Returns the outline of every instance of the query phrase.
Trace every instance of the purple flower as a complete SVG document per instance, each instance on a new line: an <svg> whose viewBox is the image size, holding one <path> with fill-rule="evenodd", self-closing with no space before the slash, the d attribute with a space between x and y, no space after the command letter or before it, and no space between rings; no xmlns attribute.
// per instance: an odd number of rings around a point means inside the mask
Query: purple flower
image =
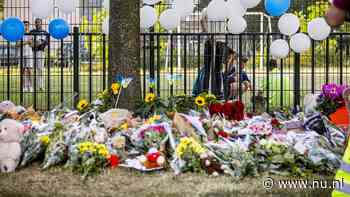
<svg viewBox="0 0 350 197"><path fill-rule="evenodd" d="M347 88L347 86L346 85L328 84L324 84L322 87L322 94L319 96L324 97L325 97L329 98L333 100L337 100L342 98L342 94L345 88Z"/></svg>

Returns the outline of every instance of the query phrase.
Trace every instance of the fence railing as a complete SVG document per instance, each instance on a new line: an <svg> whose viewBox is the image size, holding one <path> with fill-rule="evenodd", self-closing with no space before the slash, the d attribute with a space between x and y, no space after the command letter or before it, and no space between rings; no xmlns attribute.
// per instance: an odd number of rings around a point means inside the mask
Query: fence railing
<svg viewBox="0 0 350 197"><path fill-rule="evenodd" d="M349 43L350 33L334 33L327 40L320 42L312 41L312 47L308 52L301 54L291 53L287 58L278 60L278 69L271 69L269 65L271 58L269 48L272 41L279 38L288 39L282 35L275 33L245 33L240 35L195 33L143 33L141 37L141 51L143 92L144 96L147 91L154 91L157 95L164 97L182 94L191 94L198 75L205 66L218 75L228 70L229 66L224 64L225 54L221 52L208 52L208 41L222 42L224 47L232 49L238 53L239 63L245 55L249 60L244 68L238 67L236 72L242 76L245 72L251 84L249 90L245 91L241 88L237 88L239 92L236 97L244 101L250 110L254 110L262 105L265 110L269 111L277 107L297 107L303 105L303 99L306 94L320 92L323 83L339 83L344 84L349 83L350 72ZM210 83L212 90L218 87L217 82ZM229 94L231 86L221 93ZM215 75L211 74L211 79L215 79ZM221 85L221 89L224 89L225 85ZM151 83L155 80L155 86Z"/></svg>
<svg viewBox="0 0 350 197"><path fill-rule="evenodd" d="M69 37L63 40L55 40L47 34L26 34L22 41L15 43L11 43L4 41L0 42L0 100L10 100L26 106L32 106L36 109L45 110L50 109L59 104L64 103L71 105L80 97L92 101L97 93L106 88L107 79L106 38L106 34L86 33L79 33L79 28L74 28L74 32L69 35Z"/></svg>
<svg viewBox="0 0 350 197"><path fill-rule="evenodd" d="M245 33L240 35L222 34L188 33L142 33L140 42L141 58L140 72L142 81L142 91L144 95L151 90L161 97L167 97L182 94L192 94L197 77L200 72L206 65L216 71L211 73L225 73L230 67L224 64L225 54L216 52L212 54L208 48L209 40L221 41L226 49L230 48L237 52L240 62L245 55L249 60L244 68L238 67L236 72L242 76L245 72L250 82L250 87L247 92L242 88L237 88L238 93L233 97L240 98L251 111L261 107L262 102L264 110L271 110L276 107L290 107L303 105L303 97L309 93L319 93L323 83L333 83L350 84L350 46L350 33L334 33L327 40L320 42L313 41L311 49L307 52L300 55L292 52L287 58L278 61L278 69L271 70L267 63L271 60L269 46L273 40L279 38L289 39L277 33ZM76 27L74 31L66 40L54 40L47 35L43 36L49 42L42 53L34 50L31 55L26 54L26 41L42 39L42 35L33 35L27 34L21 42L14 44L4 41L0 42L0 100L11 100L18 104L32 106L36 109L43 110L50 109L63 102L71 106L78 97L93 101L96 95L107 87L108 66L107 55L107 39L105 34L85 33L80 33ZM230 92L226 84L221 84L222 93L226 95ZM206 79L209 89L213 90L217 83L212 83ZM260 101L261 97L266 97L265 102ZM28 80L30 80L30 85L28 88Z"/></svg>

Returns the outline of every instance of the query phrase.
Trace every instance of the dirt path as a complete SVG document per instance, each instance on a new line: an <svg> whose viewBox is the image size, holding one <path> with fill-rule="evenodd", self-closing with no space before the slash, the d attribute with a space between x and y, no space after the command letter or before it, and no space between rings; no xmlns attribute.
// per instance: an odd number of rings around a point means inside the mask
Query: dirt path
<svg viewBox="0 0 350 197"><path fill-rule="evenodd" d="M234 179L230 177L221 176L217 177L210 177L206 175L192 174L186 174L179 176L174 176L173 172L161 172L145 174L134 171L121 168L113 170L109 170L102 174L84 181L79 175L75 175L70 172L58 168L45 171L41 171L37 165L35 165L11 174L0 174L0 197L59 197L68 196L66 197L85 196L93 197L102 196L133 196L137 197L144 196L148 196L152 197L157 196L167 197L176 196L228 196L251 197L271 196L296 197L308 196L312 197L317 196L329 196L329 191L325 190L284 190L272 188L269 192L263 188L263 180L266 180L267 176L263 176L258 178L248 178L241 180Z"/></svg>

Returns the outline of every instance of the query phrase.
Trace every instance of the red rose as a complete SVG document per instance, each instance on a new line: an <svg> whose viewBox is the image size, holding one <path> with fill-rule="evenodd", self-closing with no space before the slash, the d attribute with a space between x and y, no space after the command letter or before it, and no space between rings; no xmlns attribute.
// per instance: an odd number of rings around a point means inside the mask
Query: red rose
<svg viewBox="0 0 350 197"><path fill-rule="evenodd" d="M244 119L244 104L240 101L235 101L234 103L233 101L233 106L234 112L233 119L237 121L240 121Z"/></svg>
<svg viewBox="0 0 350 197"><path fill-rule="evenodd" d="M118 156L116 155L110 155L108 159L110 167L113 168L115 168L119 166L120 160Z"/></svg>
<svg viewBox="0 0 350 197"><path fill-rule="evenodd" d="M160 156L160 153L158 152L154 152L156 153L150 153L146 155L148 161L152 162L156 162L158 157Z"/></svg>
<svg viewBox="0 0 350 197"><path fill-rule="evenodd" d="M209 108L210 115L220 114L221 113L223 108L222 104L218 103L214 103L210 105Z"/></svg>
<svg viewBox="0 0 350 197"><path fill-rule="evenodd" d="M229 134L223 131L220 131L216 134L219 136L223 137L224 138L228 138L229 136Z"/></svg>
<svg viewBox="0 0 350 197"><path fill-rule="evenodd" d="M271 123L272 127L276 127L280 125L280 122L275 118L274 117L271 121Z"/></svg>
<svg viewBox="0 0 350 197"><path fill-rule="evenodd" d="M233 118L234 112L233 107L233 103L231 102L227 102L223 105L222 110L222 112L227 119L232 120Z"/></svg>

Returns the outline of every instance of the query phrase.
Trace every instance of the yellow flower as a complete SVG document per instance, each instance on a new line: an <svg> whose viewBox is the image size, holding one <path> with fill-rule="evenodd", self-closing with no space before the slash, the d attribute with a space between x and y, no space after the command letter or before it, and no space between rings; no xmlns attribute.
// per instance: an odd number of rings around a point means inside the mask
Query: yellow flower
<svg viewBox="0 0 350 197"><path fill-rule="evenodd" d="M161 116L159 115L153 115L153 116L149 118L146 122L147 124L151 124L155 123L155 122L160 120L161 118Z"/></svg>
<svg viewBox="0 0 350 197"><path fill-rule="evenodd" d="M119 93L121 86L119 83L113 83L111 86L112 93L115 95Z"/></svg>
<svg viewBox="0 0 350 197"><path fill-rule="evenodd" d="M81 99L83 100L80 100L77 106L77 108L80 112L81 111L87 108L89 104L87 100Z"/></svg>
<svg viewBox="0 0 350 197"><path fill-rule="evenodd" d="M45 145L48 145L50 142L50 138L47 136L43 136L40 138L40 142Z"/></svg>
<svg viewBox="0 0 350 197"><path fill-rule="evenodd" d="M145 102L148 103L150 103L154 101L156 97L154 93L148 93L145 98Z"/></svg>
<svg viewBox="0 0 350 197"><path fill-rule="evenodd" d="M200 96L198 96L197 98L196 96L195 103L198 107L202 107L206 105L206 102L204 97Z"/></svg>
<svg viewBox="0 0 350 197"><path fill-rule="evenodd" d="M127 130L129 126L128 127L128 123L125 122L125 123L120 126L120 130Z"/></svg>
<svg viewBox="0 0 350 197"><path fill-rule="evenodd" d="M185 138L181 138L179 145L176 148L176 154L181 158L186 150L190 150L199 155L205 152L206 151L196 140L192 138L184 137Z"/></svg>

